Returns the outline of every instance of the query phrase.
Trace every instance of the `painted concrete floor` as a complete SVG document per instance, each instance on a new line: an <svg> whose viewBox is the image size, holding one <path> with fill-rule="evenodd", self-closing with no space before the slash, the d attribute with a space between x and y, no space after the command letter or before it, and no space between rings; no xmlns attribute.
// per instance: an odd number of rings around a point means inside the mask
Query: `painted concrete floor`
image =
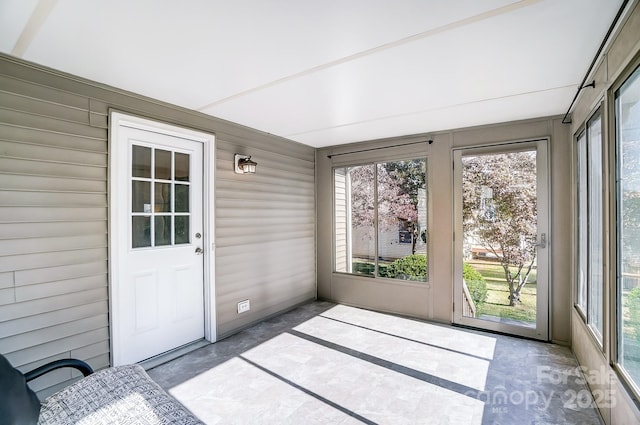
<svg viewBox="0 0 640 425"><path fill-rule="evenodd" d="M151 377L207 424L478 424L546 424L601 424L577 362L568 348L560 346L431 323L324 302L314 302L263 322L219 342L207 346L148 371Z"/></svg>

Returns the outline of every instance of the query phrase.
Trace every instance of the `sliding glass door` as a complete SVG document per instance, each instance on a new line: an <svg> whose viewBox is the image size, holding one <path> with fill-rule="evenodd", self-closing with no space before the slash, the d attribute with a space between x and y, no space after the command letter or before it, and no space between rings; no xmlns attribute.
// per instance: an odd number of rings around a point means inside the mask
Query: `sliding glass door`
<svg viewBox="0 0 640 425"><path fill-rule="evenodd" d="M545 340L548 338L548 254L549 236L547 158L547 140L533 141L454 151L455 201L455 244L454 321L460 324Z"/></svg>

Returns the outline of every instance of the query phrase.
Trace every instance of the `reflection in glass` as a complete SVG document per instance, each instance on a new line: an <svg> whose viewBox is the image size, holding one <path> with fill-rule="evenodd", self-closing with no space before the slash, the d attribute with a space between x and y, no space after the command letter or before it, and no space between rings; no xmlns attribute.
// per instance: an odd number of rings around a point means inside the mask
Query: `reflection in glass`
<svg viewBox="0 0 640 425"><path fill-rule="evenodd" d="M186 185L176 184L175 187L175 212L189 212L189 190L190 186Z"/></svg>
<svg viewBox="0 0 640 425"><path fill-rule="evenodd" d="M190 232L189 227L189 216L175 216L175 244L187 244L191 242L189 236Z"/></svg>
<svg viewBox="0 0 640 425"><path fill-rule="evenodd" d="M140 216L132 216L132 247L134 248L147 247L151 246L150 217Z"/></svg>
<svg viewBox="0 0 640 425"><path fill-rule="evenodd" d="M132 212L151 213L151 183L146 181L132 181Z"/></svg>
<svg viewBox="0 0 640 425"><path fill-rule="evenodd" d="M640 68L638 68L621 88L616 93L616 119L617 149L618 189L617 195L618 201L617 215L618 288L617 313L618 362L629 375L636 385L640 387Z"/></svg>
<svg viewBox="0 0 640 425"><path fill-rule="evenodd" d="M189 161L190 155L186 154L179 153L175 153L175 181L189 181Z"/></svg>
<svg viewBox="0 0 640 425"><path fill-rule="evenodd" d="M375 242L374 219L374 164L334 169L335 219L336 224L335 245L335 271L367 275L375 275Z"/></svg>
<svg viewBox="0 0 640 425"><path fill-rule="evenodd" d="M588 196L589 236L589 255L588 260L589 264L588 301L588 322L595 329L597 337L601 340L603 333L603 286L604 282L603 267L603 207L602 192L603 188L602 177L602 150L601 127L601 118L599 117L589 123L588 150L589 161L588 170L588 184L589 192Z"/></svg>
<svg viewBox="0 0 640 425"><path fill-rule="evenodd" d="M156 149L155 152L155 179L170 180L171 178L171 152L166 150Z"/></svg>
<svg viewBox="0 0 640 425"><path fill-rule="evenodd" d="M171 237L172 231L171 226L172 216L155 216L155 246L171 245Z"/></svg>
<svg viewBox="0 0 640 425"><path fill-rule="evenodd" d="M155 205L154 212L171 212L171 183L155 183Z"/></svg>
<svg viewBox="0 0 640 425"><path fill-rule="evenodd" d="M132 177L151 178L151 148L134 145L132 147Z"/></svg>
<svg viewBox="0 0 640 425"><path fill-rule="evenodd" d="M577 144L577 172L578 194L577 204L578 232L577 244L578 260L576 302L582 313L586 316L587 312L587 288L588 266L588 212L587 179L588 177L586 131L578 137Z"/></svg>

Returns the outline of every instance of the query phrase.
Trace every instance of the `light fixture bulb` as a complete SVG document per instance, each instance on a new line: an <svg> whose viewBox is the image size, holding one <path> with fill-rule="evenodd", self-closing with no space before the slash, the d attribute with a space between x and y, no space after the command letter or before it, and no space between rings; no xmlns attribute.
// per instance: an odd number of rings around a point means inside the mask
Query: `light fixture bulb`
<svg viewBox="0 0 640 425"><path fill-rule="evenodd" d="M239 154L235 154L234 159L234 169L235 173L240 174L254 174L256 171L257 162L251 160L251 156Z"/></svg>

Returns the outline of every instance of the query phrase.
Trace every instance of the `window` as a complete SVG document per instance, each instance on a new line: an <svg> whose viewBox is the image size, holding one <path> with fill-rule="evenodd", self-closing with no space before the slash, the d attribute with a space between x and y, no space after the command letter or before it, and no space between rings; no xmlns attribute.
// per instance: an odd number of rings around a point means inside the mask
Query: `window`
<svg viewBox="0 0 640 425"><path fill-rule="evenodd" d="M426 158L406 160L382 162L336 168L334 170L335 271L367 276L427 282L427 204L426 181Z"/></svg>
<svg viewBox="0 0 640 425"><path fill-rule="evenodd" d="M189 198L190 186L189 178L190 170L190 155L172 151L136 145L131 146L131 196L132 248L143 248L185 244L189 244L190 210Z"/></svg>
<svg viewBox="0 0 640 425"><path fill-rule="evenodd" d="M615 93L616 140L617 204L617 318L617 362L637 390L640 386L640 69L639 67Z"/></svg>
<svg viewBox="0 0 640 425"><path fill-rule="evenodd" d="M576 304L579 309L600 341L602 341L603 325L603 237L602 162L602 123L599 110L587 123L587 128L578 136L576 150L577 154L578 212L578 254L577 295Z"/></svg>
<svg viewBox="0 0 640 425"><path fill-rule="evenodd" d="M586 132L582 132L582 134L578 137L576 150L577 156L577 175L578 191L577 208L578 236L577 240L578 256L576 304L580 312L586 317L587 311L587 286L588 264L587 258L588 232L587 195L587 155Z"/></svg>
<svg viewBox="0 0 640 425"><path fill-rule="evenodd" d="M587 149L588 153L588 212L589 218L588 241L588 262L589 266L588 295L588 323L595 332L600 342L602 342L603 326L603 287L604 283L603 266L603 200L602 196L603 188L602 145L602 122L599 112L588 123Z"/></svg>
<svg viewBox="0 0 640 425"><path fill-rule="evenodd" d="M599 341L602 343L603 325L603 287L604 283L603 266L603 200L602 193L603 189L602 144L602 121L598 110L587 123L586 129L578 136L576 149L577 153L578 213L578 264L577 295L576 304Z"/></svg>

